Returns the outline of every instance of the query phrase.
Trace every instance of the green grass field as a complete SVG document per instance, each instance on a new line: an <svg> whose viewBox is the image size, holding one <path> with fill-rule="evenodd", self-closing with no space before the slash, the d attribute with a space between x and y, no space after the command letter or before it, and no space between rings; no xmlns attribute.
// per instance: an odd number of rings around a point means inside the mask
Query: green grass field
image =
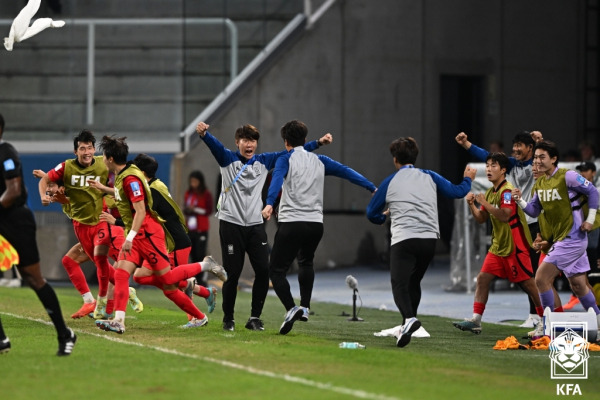
<svg viewBox="0 0 600 400"><path fill-rule="evenodd" d="M341 311L350 312L352 307L328 303L314 303L311 310L315 312L308 323L296 322L292 331L286 336L277 334L285 311L276 297L268 296L263 316L265 332L253 332L243 328L249 313L250 294L240 291L236 309L237 321L236 332L223 332L221 324L220 302L206 327L187 330L178 328L187 321L185 316L156 289L142 289L137 292L145 305L144 313L136 314L128 310L127 331L122 335L100 331L90 319L70 320L69 315L80 307L81 298L73 288L56 288L69 326L79 335L73 356L61 358L55 356L57 345L55 334L34 292L28 288L14 289L0 288L0 314L6 332L12 343L12 351L0 357L2 372L0 399L201 399L337 399L356 398L379 399L556 399L556 383L578 383L583 395L577 398L600 398L600 353L590 353L587 380L551 380L550 375L551 364L546 351L492 350L495 341L514 334L523 344L527 329L501 325L485 324L481 336L456 330L447 319L430 316L420 317L432 338L415 338L403 350L396 347L394 338L376 337L372 333L401 323L398 312L363 309L360 314L365 322L348 322ZM340 341L357 341L368 346L365 350L338 349ZM196 297L196 304L205 309L205 301Z"/></svg>

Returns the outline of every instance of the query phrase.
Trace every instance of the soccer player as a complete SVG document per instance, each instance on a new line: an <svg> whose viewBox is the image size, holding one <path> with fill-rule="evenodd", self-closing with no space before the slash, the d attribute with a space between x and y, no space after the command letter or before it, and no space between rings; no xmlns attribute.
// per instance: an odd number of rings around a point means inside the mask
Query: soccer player
<svg viewBox="0 0 600 400"><path fill-rule="evenodd" d="M536 142L543 140L541 131L521 131L514 136L512 142L512 155L509 159L509 166L506 175L506 179L515 187L521 188L524 194L524 198L527 202L531 197L531 192L534 182L532 171L533 155L533 150ZM484 162L490 152L471 143L465 133L461 132L456 137L457 143L467 150L471 156L480 161ZM538 315L530 296L528 296L529 308L529 316L520 327L534 327L539 321ZM539 230L539 226L536 219L526 215L529 230L532 237L536 237ZM536 272L539 262L539 253L530 248L530 258L534 273Z"/></svg>
<svg viewBox="0 0 600 400"><path fill-rule="evenodd" d="M187 234L187 230L183 213L177 203L173 200L167 187L162 181L155 176L158 168L158 162L152 157L143 153L136 156L133 162L143 173L149 185L153 201L153 208L161 218L165 220L164 226L173 239L174 248L169 253L170 263L173 268L188 263L190 253L192 247L191 240ZM196 278L192 277L185 281L181 281L178 286L183 289L187 289L188 296L194 293L206 300L210 314L215 309L217 288L213 286L206 287L196 284ZM140 284L152 285L162 288L160 283L147 266L137 269L134 275L134 281ZM207 257L203 257L205 262Z"/></svg>
<svg viewBox="0 0 600 400"><path fill-rule="evenodd" d="M99 286L96 304L94 311L94 319L102 318L107 304L107 296L109 281L113 272L108 260L108 254L111 243L108 224L99 218L103 208L103 193L90 187L90 180L104 183L108 182L108 170L101 156L95 156L95 146L96 140L92 132L83 129L73 140L76 158L67 160L59 164L39 179L39 193L43 206L51 204L52 197L48 195L48 182L62 182L64 186L64 194L69 200L69 216L72 220L75 234L86 253L96 266Z"/></svg>
<svg viewBox="0 0 600 400"><path fill-rule="evenodd" d="M166 244L162 221L152 208L153 202L150 189L143 174L137 166L127 162L128 146L124 139L104 136L101 143L104 161L110 171L115 173L114 194L118 210L124 223L127 235L120 252L114 276L115 282L115 316L113 320L97 320L96 325L101 329L121 334L125 332L125 312L128 294L128 283L132 273L146 262L162 284L163 293L182 310L194 317L184 328L205 326L209 319L194 304L191 299L178 289L178 283L196 275L205 269L226 280L226 274L223 268L211 259L203 262L184 265L171 269Z"/></svg>
<svg viewBox="0 0 600 400"><path fill-rule="evenodd" d="M350 168L328 157L307 152L304 146L308 132L306 125L300 121L294 120L285 124L281 129L281 135L287 152L277 159L269 188L265 207L261 215L268 220L273 212L273 205L282 189L278 218L278 227L270 257L269 274L275 291L286 310L285 318L279 330L279 334L288 334L296 320L308 321L309 311L314 281L314 273L313 264L314 254L323 235L323 195L325 175L333 175L347 180L372 192L376 190L375 186L363 176ZM296 305L291 293L289 283L286 277L287 272L297 257L299 269L298 279L300 290L300 307Z"/></svg>
<svg viewBox="0 0 600 400"><path fill-rule="evenodd" d="M75 333L66 326L58 299L54 291L41 274L39 253L36 238L36 225L33 213L26 205L27 199L27 192L24 184L22 166L18 152L12 145L2 140L5 125L4 118L0 114L0 172L2 176L0 180L0 235L4 236L12 245L19 255L18 271L26 282L35 292L51 320L57 332L59 345L57 353L58 356L67 356L71 354L77 339ZM0 353L10 351L11 343L5 333L0 320Z"/></svg>
<svg viewBox="0 0 600 400"><path fill-rule="evenodd" d="M421 297L420 283L435 253L436 240L440 237L437 206L437 191L448 198L460 198L466 195L476 174L476 170L467 166L461 183L456 186L435 172L414 167L419 151L416 141L411 137L403 137L391 142L390 151L397 171L383 180L367 207L367 217L373 224L385 224L388 214L391 219L391 235L390 270L392 290L395 302L403 318L403 325L396 335L398 347L404 347L410 342L412 334L420 328L421 323L417 318L417 312Z"/></svg>
<svg viewBox="0 0 600 400"><path fill-rule="evenodd" d="M595 297L588 285L586 273L591 268L586 254L587 234L592 229L599 204L599 194L593 184L576 172L558 167L559 152L555 144L549 141L541 141L535 147L534 158L542 176L535 181L533 197L527 202L523 201L521 189L515 187L512 191L513 197L526 214L535 217L543 210L552 232L553 244L536 273L535 281L540 295L542 307L554 309L554 297L551 286L555 278L562 272L568 279L572 290L586 311L591 308L595 311L600 325L600 310L596 304ZM569 196L569 192L587 196L589 207L587 218L585 217L577 196ZM543 336L543 324L537 324L534 337Z"/></svg>
<svg viewBox="0 0 600 400"><path fill-rule="evenodd" d="M235 330L234 310L238 287L238 283L243 267L246 253L248 254L255 276L252 291L251 314L244 328L251 330L262 331L265 327L260 319L269 286L269 252L267 238L261 213L263 205L262 192L268 173L275 165L276 160L286 151L256 154L260 133L254 126L247 124L237 129L235 133L236 152L227 149L212 135L208 132L209 125L201 121L197 126L196 131L210 150L221 168L222 182L222 190L218 206L219 232L223 263L229 278L222 288L223 302L223 329L229 331ZM326 134L317 141L311 141L304 146L309 151L313 151L322 145L331 143L332 139L331 134Z"/></svg>
<svg viewBox="0 0 600 400"><path fill-rule="evenodd" d="M473 317L453 324L456 328L478 334L481 333L481 321L488 298L490 285L495 278L507 279L511 282L517 283L532 299L536 307L537 314L541 319L543 312L535 284L533 271L529 254L531 239L524 214L512 198L511 191L513 187L506 179L506 172L509 166L509 158L503 153L489 153L486 160L486 175L492 186L484 193L477 194L469 193L466 198L470 211L478 223L483 224L489 219L492 225L492 242L477 278L473 307ZM475 202L479 204L481 208L476 207Z"/></svg>
<svg viewBox="0 0 600 400"><path fill-rule="evenodd" d="M84 302L80 309L71 315L71 318L76 319L82 318L88 316L92 316L96 307L96 301L91 293L89 286L81 268L81 264L91 259L78 241L63 257L62 263L73 285L80 293ZM52 202L60 203L63 211L68 218L71 219L70 209L70 199L64 195L64 186L61 181L58 183L48 180L47 193ZM124 240L123 228L119 227L114 227L108 226L109 244L108 255L116 262L120 248ZM111 270L109 276L109 284L107 292L107 302L105 308L100 311L106 319L109 316L114 308L113 291L113 283L114 271L110 265ZM129 304L134 310L139 313L143 311L143 304L137 296L136 290L130 287ZM40 179L47 175L43 170L34 170L33 175ZM98 314L97 318L102 318Z"/></svg>

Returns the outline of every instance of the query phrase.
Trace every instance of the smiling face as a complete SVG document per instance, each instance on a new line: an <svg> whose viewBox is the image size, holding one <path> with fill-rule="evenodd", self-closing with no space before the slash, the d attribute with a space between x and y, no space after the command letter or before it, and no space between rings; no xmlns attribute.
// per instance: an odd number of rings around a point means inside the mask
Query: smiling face
<svg viewBox="0 0 600 400"><path fill-rule="evenodd" d="M555 169L555 165L554 165L557 161L557 157L550 157L548 151L543 149L539 148L535 150L534 161L537 165L538 170L540 175L543 174L550 176Z"/></svg>
<svg viewBox="0 0 600 400"><path fill-rule="evenodd" d="M513 142L512 152L512 156L518 161L525 161L529 160L532 156L532 150L533 146L524 144L525 143L519 142L515 142L514 144Z"/></svg>
<svg viewBox="0 0 600 400"><path fill-rule="evenodd" d="M80 165L87 167L91 165L93 161L94 153L95 155L95 147L93 143L89 142L85 143L80 141L77 148L74 152Z"/></svg>
<svg viewBox="0 0 600 400"><path fill-rule="evenodd" d="M250 139L246 138L241 138L236 140L236 145L241 155L248 159L253 157L257 148L257 140Z"/></svg>
<svg viewBox="0 0 600 400"><path fill-rule="evenodd" d="M499 163L494 160L488 159L486 162L486 174L489 181L495 186L503 181L505 177L506 169L501 167Z"/></svg>

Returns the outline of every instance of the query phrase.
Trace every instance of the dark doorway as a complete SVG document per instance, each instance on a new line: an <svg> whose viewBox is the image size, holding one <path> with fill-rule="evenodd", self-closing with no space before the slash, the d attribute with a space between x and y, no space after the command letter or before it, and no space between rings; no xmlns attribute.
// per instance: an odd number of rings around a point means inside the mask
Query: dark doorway
<svg viewBox="0 0 600 400"><path fill-rule="evenodd" d="M461 179L466 165L471 159L467 153L455 141L456 135L462 131L466 133L472 143L483 146L481 139L483 130L483 106L484 76L465 76L441 75L441 82L440 121L441 129L440 152L444 166L443 175L448 179L455 183Z"/></svg>
<svg viewBox="0 0 600 400"><path fill-rule="evenodd" d="M472 143L482 145L481 139L483 130L484 76L470 76L442 75L440 85L440 138L441 174L453 183L457 183L461 181L466 164L471 161L469 154L456 143L455 138L458 133L465 132ZM439 220L441 238L448 248L452 233L454 217L454 201L438 195Z"/></svg>

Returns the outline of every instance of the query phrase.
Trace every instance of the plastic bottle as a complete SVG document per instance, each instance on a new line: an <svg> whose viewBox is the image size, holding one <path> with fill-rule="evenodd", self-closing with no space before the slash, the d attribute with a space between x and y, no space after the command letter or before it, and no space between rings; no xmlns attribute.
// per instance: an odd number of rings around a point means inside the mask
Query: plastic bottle
<svg viewBox="0 0 600 400"><path fill-rule="evenodd" d="M366 346L361 344L357 342L342 342L339 344L339 348L350 349L366 349Z"/></svg>

